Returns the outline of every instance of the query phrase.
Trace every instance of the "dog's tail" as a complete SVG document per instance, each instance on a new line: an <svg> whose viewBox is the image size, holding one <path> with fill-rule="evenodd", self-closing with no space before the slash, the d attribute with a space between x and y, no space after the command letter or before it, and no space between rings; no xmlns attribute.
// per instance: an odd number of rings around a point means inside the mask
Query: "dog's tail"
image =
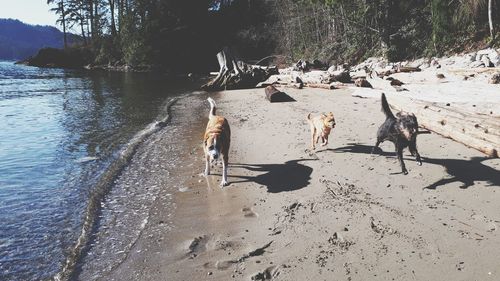
<svg viewBox="0 0 500 281"><path fill-rule="evenodd" d="M215 116L216 114L216 104L214 100L210 97L207 99L210 104L211 109L210 107L209 117Z"/></svg>
<svg viewBox="0 0 500 281"><path fill-rule="evenodd" d="M382 110L386 116L386 118L395 118L395 117L392 112L387 101L386 97L384 93L382 93L381 101L382 105Z"/></svg>

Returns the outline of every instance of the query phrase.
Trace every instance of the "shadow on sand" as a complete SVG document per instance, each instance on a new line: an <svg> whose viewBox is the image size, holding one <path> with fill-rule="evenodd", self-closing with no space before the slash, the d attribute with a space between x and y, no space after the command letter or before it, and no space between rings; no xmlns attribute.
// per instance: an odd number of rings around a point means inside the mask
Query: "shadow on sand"
<svg viewBox="0 0 500 281"><path fill-rule="evenodd" d="M269 193L276 193L297 190L305 187L310 183L311 175L313 169L298 162L307 161L311 161L311 159L305 159L303 160L292 160L282 164L232 164L229 166L234 167L243 168L251 171L260 172L266 172L255 177L249 176L231 176L231 177L243 179L240 181L232 181L233 183L244 182L254 182L258 184L266 186Z"/></svg>
<svg viewBox="0 0 500 281"><path fill-rule="evenodd" d="M430 189L435 189L440 186L455 182L461 182L462 184L461 188L467 188L473 185L475 181L484 181L490 186L500 186L500 171L494 169L482 163L484 161L491 159L487 157L473 157L469 160L455 159L442 159L423 157L422 162L443 166L450 177L439 180L432 184L423 188ZM352 153L371 154L372 146L360 144L350 143L346 146L334 149L333 151L344 153ZM384 156L395 156L395 152L385 152L379 149L375 149L374 153ZM410 161L415 161L412 157ZM409 160L410 158L405 158L405 160Z"/></svg>

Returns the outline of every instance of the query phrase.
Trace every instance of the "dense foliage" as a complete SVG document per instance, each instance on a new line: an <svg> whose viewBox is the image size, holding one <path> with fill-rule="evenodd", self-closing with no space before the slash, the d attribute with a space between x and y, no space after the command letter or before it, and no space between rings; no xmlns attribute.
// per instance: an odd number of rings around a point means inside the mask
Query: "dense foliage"
<svg viewBox="0 0 500 281"><path fill-rule="evenodd" d="M331 61L357 61L370 55L386 55L391 61L419 56L440 54L454 48L463 47L471 42L494 43L495 28L500 17L499 0L299 0L73 0L47 0L57 5L54 11L60 15L59 23L65 28L77 28L88 45L92 47L96 55L96 63L143 65L162 67L177 71L190 71L203 70L216 64L215 53L223 46L231 46L243 59L252 60L271 54L280 54L292 61L301 58Z"/></svg>

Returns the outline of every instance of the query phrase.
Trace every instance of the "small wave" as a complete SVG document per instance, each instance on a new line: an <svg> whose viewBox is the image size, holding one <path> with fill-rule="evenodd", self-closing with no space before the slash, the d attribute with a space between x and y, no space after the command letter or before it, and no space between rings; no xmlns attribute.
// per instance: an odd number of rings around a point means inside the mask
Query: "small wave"
<svg viewBox="0 0 500 281"><path fill-rule="evenodd" d="M84 163L97 160L98 159L99 159L98 157L94 157L88 156L90 157L83 157L76 160L74 161L77 163Z"/></svg>
<svg viewBox="0 0 500 281"><path fill-rule="evenodd" d="M169 124L171 118L170 109L178 100L187 95L183 95L169 100L166 104L166 113L164 117L158 121L153 122L144 129L139 132L132 138L121 152L118 158L107 169L100 178L92 192L86 210L81 232L75 244L70 250L63 267L60 272L55 275L53 279L59 281L63 281L71 279L82 253L88 242L98 218L101 204L104 198L111 188L113 182L130 161L138 148L147 138Z"/></svg>

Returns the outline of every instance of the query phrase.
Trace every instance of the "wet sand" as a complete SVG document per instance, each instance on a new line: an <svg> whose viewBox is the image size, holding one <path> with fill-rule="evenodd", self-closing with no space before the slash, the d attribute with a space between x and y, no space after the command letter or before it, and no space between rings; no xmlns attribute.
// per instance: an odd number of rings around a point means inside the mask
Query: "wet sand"
<svg viewBox="0 0 500 281"><path fill-rule="evenodd" d="M204 164L201 140L208 114L208 103L204 103L205 94L180 100L172 109L172 123L176 124L175 138L168 138L172 133L167 125L157 138L164 136L166 149L156 153L167 153L173 147L180 147L182 151L173 152L180 157L175 166L167 167L164 176L152 173L150 177L168 177L152 207L145 227L123 260L96 279L107 280L382 280L497 280L500 275L498 255L500 247L500 159L488 159L480 152L435 134L419 136L418 145L424 164L419 167L406 150L405 161L409 174L401 174L392 143L383 143L380 151L370 154L377 129L384 119L379 99L352 97L349 90L285 89L297 102L271 104L265 99L263 88L224 92L212 95L218 104L218 113L228 118L232 132L228 187L219 188L221 167L216 167L208 178L199 176ZM306 117L309 112L317 113L331 111L335 114L337 126L331 133L329 146L309 152L310 136ZM193 106L201 111L200 115L182 116L184 108Z"/></svg>

